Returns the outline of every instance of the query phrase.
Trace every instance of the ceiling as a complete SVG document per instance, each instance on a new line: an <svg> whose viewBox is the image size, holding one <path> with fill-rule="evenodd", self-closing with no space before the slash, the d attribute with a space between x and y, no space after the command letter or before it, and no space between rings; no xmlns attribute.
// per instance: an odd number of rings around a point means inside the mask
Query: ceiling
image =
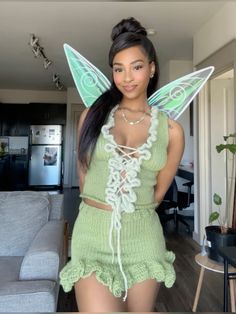
<svg viewBox="0 0 236 314"><path fill-rule="evenodd" d="M157 1L142 2L138 1L83 2L75 1L52 1L48 0L42 1L0 1L0 89L23 89L46 90L56 90L52 78L54 73L59 75L62 83L66 87L74 86L63 51L63 43L67 43L77 50L93 63L109 77L111 71L107 65L108 51L111 43L110 38L111 28L123 18L134 16L147 28L152 28L156 30L156 34L150 38L156 47L160 63L164 64L168 59L192 60L193 34L222 8L226 1L200 1L196 2L190 1L167 1L163 2ZM32 32L39 40L39 44L43 47L45 55L54 63L46 70L44 69L42 59L34 57L29 43Z"/></svg>

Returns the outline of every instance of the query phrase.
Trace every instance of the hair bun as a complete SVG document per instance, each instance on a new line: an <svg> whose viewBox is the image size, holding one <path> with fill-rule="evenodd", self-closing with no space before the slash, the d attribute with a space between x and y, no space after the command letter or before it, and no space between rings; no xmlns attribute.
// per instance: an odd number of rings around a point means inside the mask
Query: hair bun
<svg viewBox="0 0 236 314"><path fill-rule="evenodd" d="M147 34L146 30L135 18L131 17L126 19L121 20L118 24L113 27L111 35L111 38L113 41L120 35L127 32L131 32L142 35L147 36Z"/></svg>

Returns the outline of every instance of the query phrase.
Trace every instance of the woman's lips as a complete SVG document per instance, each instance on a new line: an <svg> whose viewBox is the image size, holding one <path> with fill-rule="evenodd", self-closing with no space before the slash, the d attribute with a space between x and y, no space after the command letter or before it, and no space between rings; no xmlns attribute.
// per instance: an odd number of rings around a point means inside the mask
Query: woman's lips
<svg viewBox="0 0 236 314"><path fill-rule="evenodd" d="M136 85L129 86L127 85L128 86L123 86L123 89L127 92L132 92L136 87Z"/></svg>

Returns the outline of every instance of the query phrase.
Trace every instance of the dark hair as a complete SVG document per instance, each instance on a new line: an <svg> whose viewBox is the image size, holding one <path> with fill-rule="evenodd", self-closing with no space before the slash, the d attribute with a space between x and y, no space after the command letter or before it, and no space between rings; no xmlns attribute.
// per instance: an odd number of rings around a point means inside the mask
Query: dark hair
<svg viewBox="0 0 236 314"><path fill-rule="evenodd" d="M117 88L114 82L112 81L111 87L97 99L91 107L90 107L82 126L80 134L78 152L78 157L80 162L83 167L88 168L89 163L102 127L108 118L110 111L122 100L122 93ZM147 90L147 95L148 97L155 91L159 77L159 67L155 49L152 43L147 37L147 33L144 27L135 19L133 17L121 20L118 24L113 27L111 35L113 42L109 52L109 65L112 67L114 57L121 50L135 46L140 46L144 53L148 58L150 63L154 61L155 67L155 71L154 76L150 79Z"/></svg>

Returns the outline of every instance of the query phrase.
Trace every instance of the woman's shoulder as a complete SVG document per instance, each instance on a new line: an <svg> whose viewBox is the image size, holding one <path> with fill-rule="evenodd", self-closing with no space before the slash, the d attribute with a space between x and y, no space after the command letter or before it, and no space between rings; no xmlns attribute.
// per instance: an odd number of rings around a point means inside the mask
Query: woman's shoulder
<svg viewBox="0 0 236 314"><path fill-rule="evenodd" d="M158 119L166 122L168 126L169 129L172 130L176 131L177 132L183 132L183 129L181 124L175 120L171 119L166 112L160 110L159 112L158 110Z"/></svg>
<svg viewBox="0 0 236 314"><path fill-rule="evenodd" d="M184 136L184 132L183 128L181 124L175 120L168 118L168 124L170 139L175 140L183 140Z"/></svg>

